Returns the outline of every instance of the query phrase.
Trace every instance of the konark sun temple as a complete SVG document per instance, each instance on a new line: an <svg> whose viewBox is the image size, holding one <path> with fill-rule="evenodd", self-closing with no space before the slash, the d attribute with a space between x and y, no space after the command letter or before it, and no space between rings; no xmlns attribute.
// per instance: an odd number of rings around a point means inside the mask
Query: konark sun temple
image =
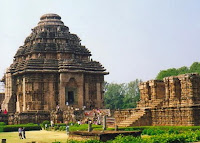
<svg viewBox="0 0 200 143"><path fill-rule="evenodd" d="M45 120L52 120L55 122L73 121L75 117L74 111L77 109L86 109L103 108L103 93L104 75L108 74L99 62L91 60L91 53L86 47L82 45L78 36L69 32L69 28L61 21L61 17L56 14L46 14L41 17L37 26L33 28L31 34L24 40L24 45L19 47L14 57L14 61L7 70L2 81L5 83L5 97L1 102L1 109L4 110L6 109L8 113L8 117L1 117L0 121L7 119L9 124L24 123L40 123Z"/></svg>
<svg viewBox="0 0 200 143"><path fill-rule="evenodd" d="M7 111L7 114L0 114L0 120L9 124L34 123L40 123L45 120L57 122L64 122L75 121L86 118L86 111L92 111L92 109L101 109L107 111L103 105L103 95L104 75L108 74L102 65L98 62L91 60L91 54L88 49L81 45L80 40L77 35L69 32L69 28L61 21L61 17L56 14L46 14L41 17L37 26L32 29L32 33L26 38L23 46L20 46L14 57L14 61L7 70L2 80L5 84L5 94L0 94L1 109ZM151 80L140 84L140 100L136 108L132 109L116 110L113 115L117 126L149 126L166 125L170 126L177 125L191 126L196 125L200 125L200 75L196 74L186 74L184 75L167 77L162 80Z"/></svg>

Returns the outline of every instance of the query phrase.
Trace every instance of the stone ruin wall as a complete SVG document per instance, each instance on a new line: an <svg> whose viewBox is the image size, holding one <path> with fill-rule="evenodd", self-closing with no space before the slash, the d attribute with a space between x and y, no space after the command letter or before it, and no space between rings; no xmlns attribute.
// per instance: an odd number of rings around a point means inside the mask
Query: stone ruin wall
<svg viewBox="0 0 200 143"><path fill-rule="evenodd" d="M199 119L200 113L200 107L167 107L163 108L157 109L152 109L152 125L157 126L174 126L172 125L179 126L189 126L200 125L200 117Z"/></svg>
<svg viewBox="0 0 200 143"><path fill-rule="evenodd" d="M152 125L200 125L200 121L199 123L200 118L199 114L200 108L199 109L200 97L200 76L197 74L186 74L184 75L168 77L164 78L163 81L158 81L156 80L152 81L148 81L140 85L141 99L138 106L141 107L149 107L151 108L152 120Z"/></svg>
<svg viewBox="0 0 200 143"><path fill-rule="evenodd" d="M183 126L187 126L200 125L200 74L185 74L183 75L167 77L162 80L152 80L145 82L141 83L139 87L140 89L140 100L137 105L137 108L132 110L128 109L124 110L119 110L115 112L116 122L117 124L129 118L130 116L135 114L135 110L150 109L143 115L147 118L140 117L144 119L139 119L138 123L133 123L132 125L138 126L146 124L146 125L161 126L174 126L172 125L179 126L177 125Z"/></svg>

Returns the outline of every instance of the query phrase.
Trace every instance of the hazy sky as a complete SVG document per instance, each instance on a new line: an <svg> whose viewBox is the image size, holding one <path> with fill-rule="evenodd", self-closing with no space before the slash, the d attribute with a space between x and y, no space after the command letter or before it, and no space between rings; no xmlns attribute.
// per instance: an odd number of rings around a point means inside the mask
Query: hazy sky
<svg viewBox="0 0 200 143"><path fill-rule="evenodd" d="M154 79L159 71L165 69L173 67L178 68L182 66L188 66L196 61L200 61L200 0L0 0L0 62L0 77L2 77L6 69L10 65L17 50L23 43L26 37L31 33L31 29L36 26L39 21L40 16L47 13L55 13L60 15L65 25L69 27L71 33L77 34L82 41L82 45L84 45L91 51L93 60L100 61L110 74L105 77L106 81L119 83L132 81L138 78L144 80Z"/></svg>

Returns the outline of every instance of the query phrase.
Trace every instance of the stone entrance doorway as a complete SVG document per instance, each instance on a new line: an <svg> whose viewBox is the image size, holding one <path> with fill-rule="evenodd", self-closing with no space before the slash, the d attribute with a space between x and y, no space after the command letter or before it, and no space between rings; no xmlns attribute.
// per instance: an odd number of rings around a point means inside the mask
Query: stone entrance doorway
<svg viewBox="0 0 200 143"><path fill-rule="evenodd" d="M68 98L68 104L70 105L74 103L74 91L68 91L68 96L67 94Z"/></svg>

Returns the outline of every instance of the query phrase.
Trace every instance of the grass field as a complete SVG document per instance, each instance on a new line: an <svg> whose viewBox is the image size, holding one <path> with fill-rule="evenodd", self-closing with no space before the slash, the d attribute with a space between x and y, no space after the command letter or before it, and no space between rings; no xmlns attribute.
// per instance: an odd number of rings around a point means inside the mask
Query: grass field
<svg viewBox="0 0 200 143"><path fill-rule="evenodd" d="M63 143L67 143L65 142L69 139L68 134L67 136L65 132L52 131L48 131L43 130L39 131L26 131L26 139L19 139L18 132L0 132L0 141L1 143L1 139L6 139L7 142L5 143L26 143L30 142L31 143L32 141L36 141L38 143L53 143L51 142L59 141ZM74 138L77 140L81 140L81 138Z"/></svg>

